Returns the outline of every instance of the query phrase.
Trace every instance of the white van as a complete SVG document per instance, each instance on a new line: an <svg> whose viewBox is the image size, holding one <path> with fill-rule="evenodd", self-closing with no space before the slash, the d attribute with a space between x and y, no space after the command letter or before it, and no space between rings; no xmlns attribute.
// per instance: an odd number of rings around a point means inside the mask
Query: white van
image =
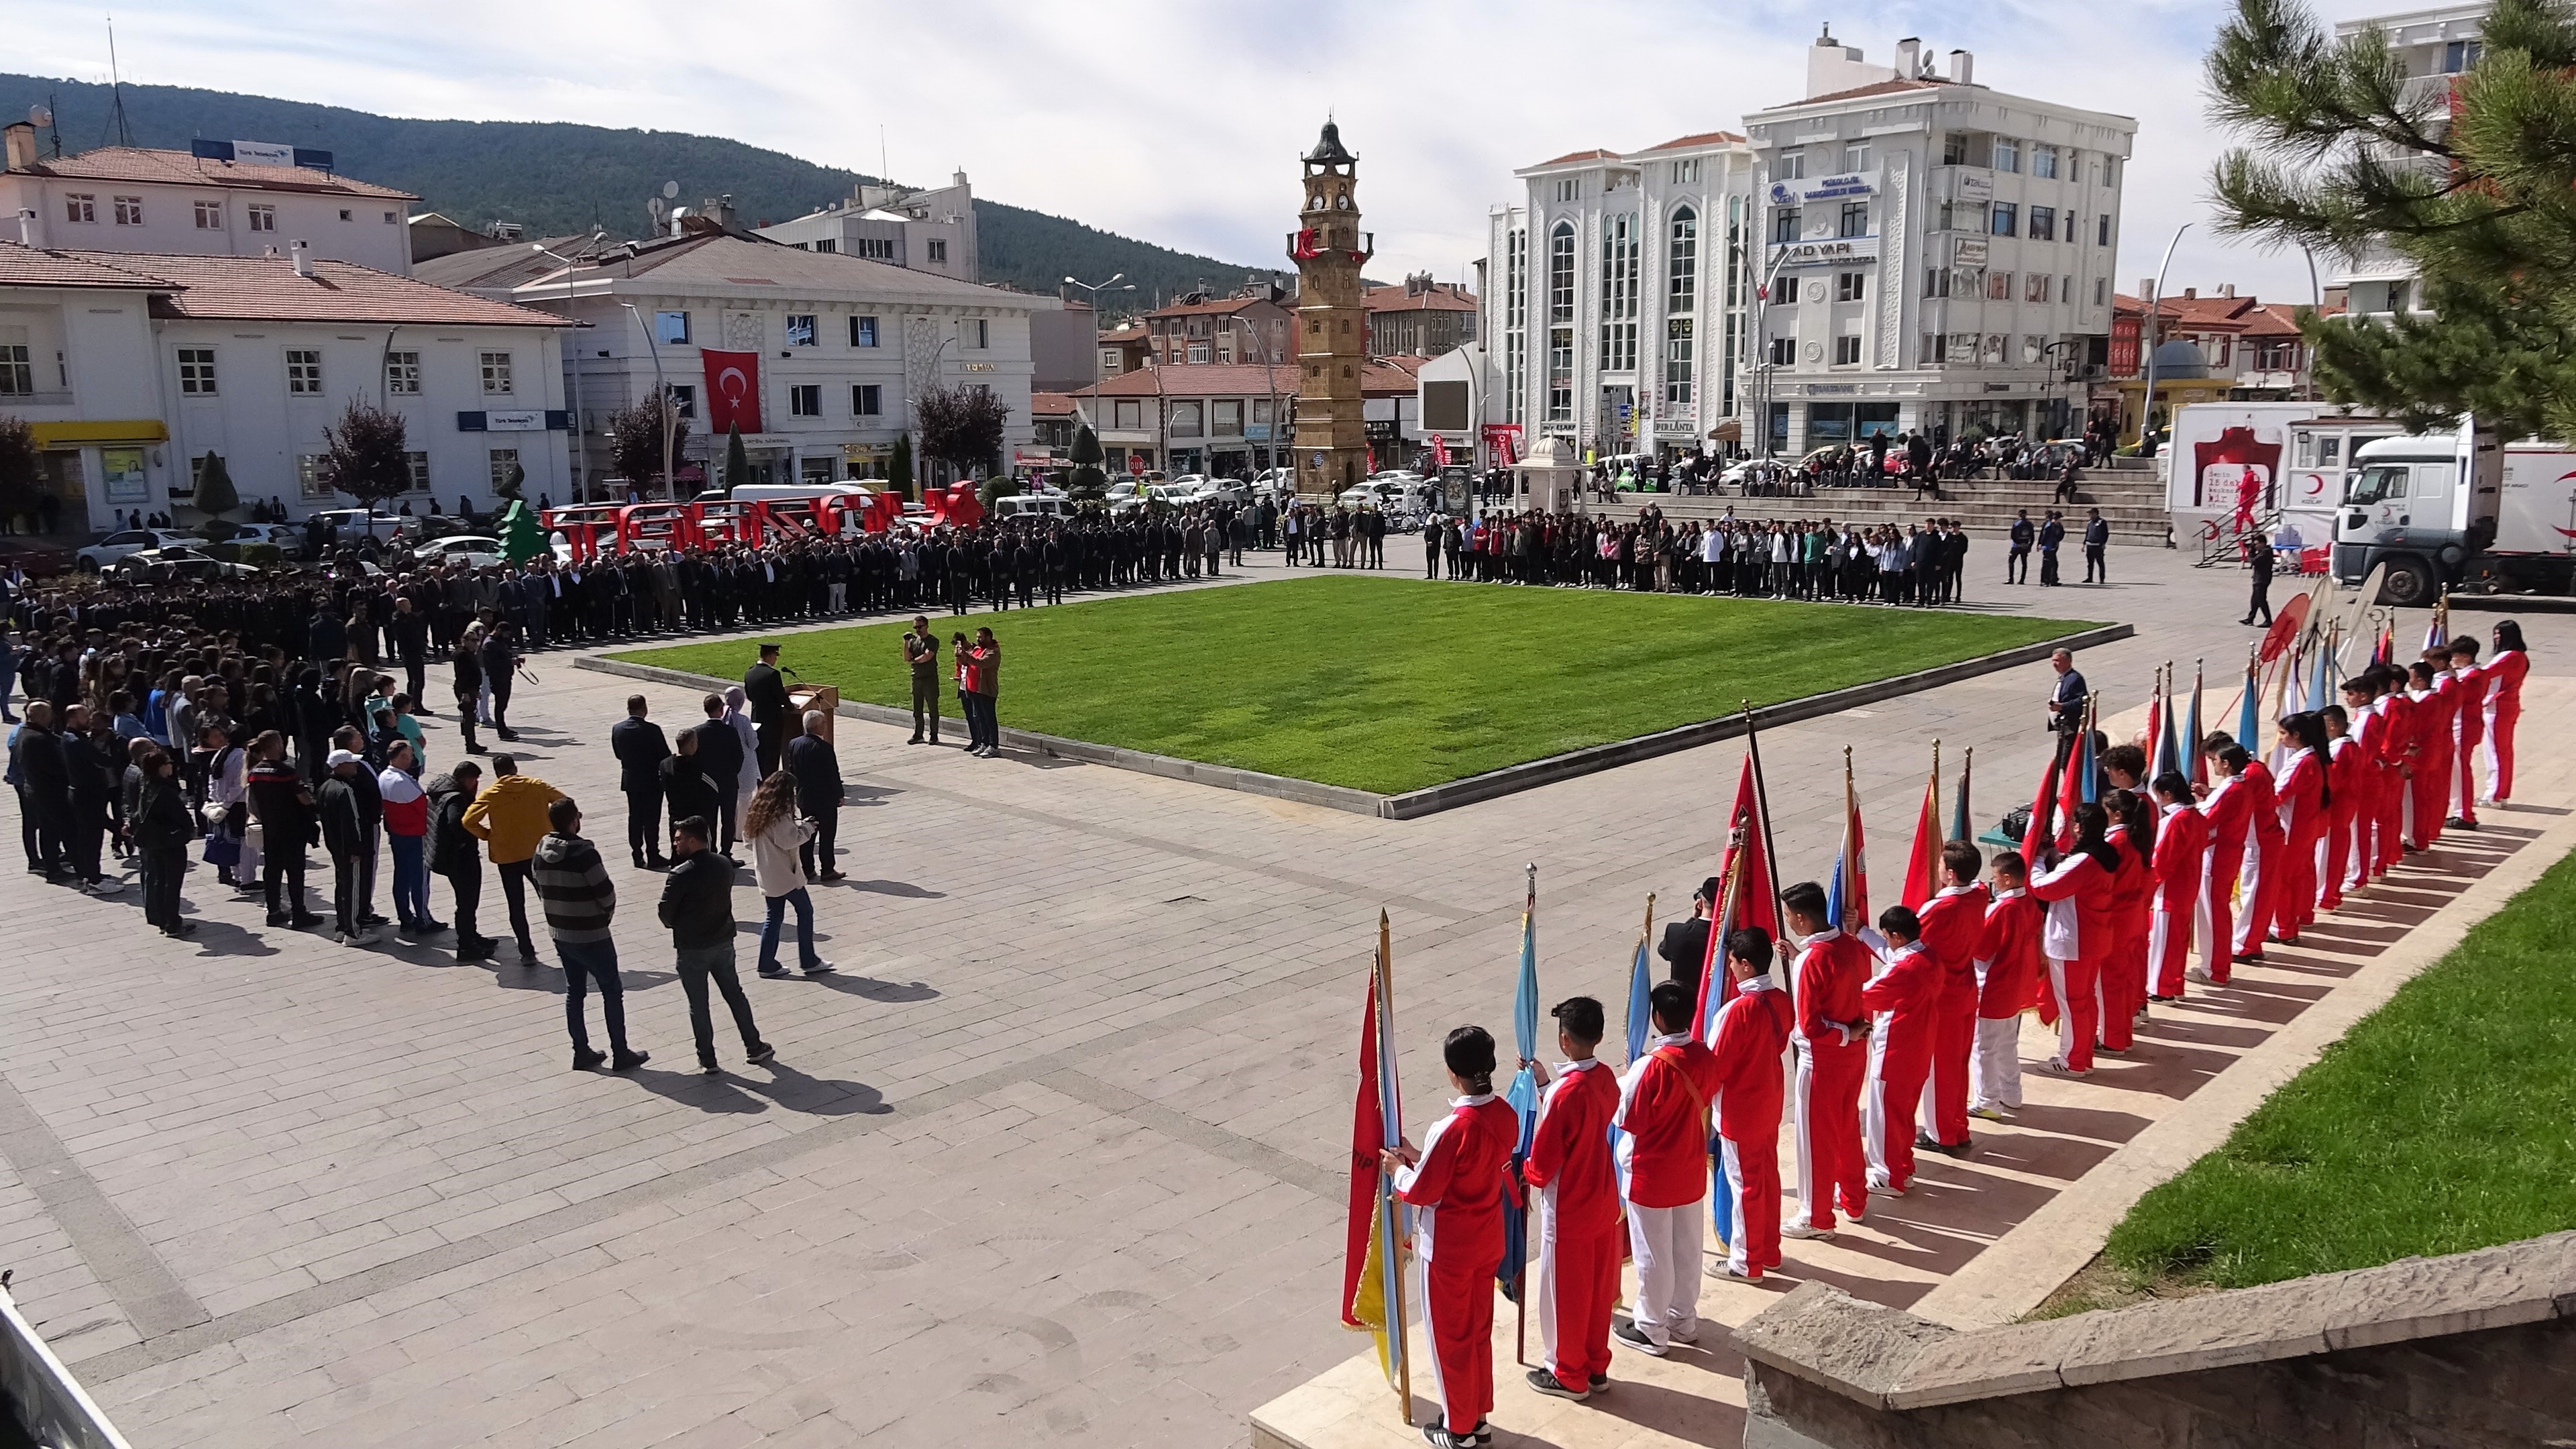
<svg viewBox="0 0 2576 1449"><path fill-rule="evenodd" d="M996 521L1005 521L1021 518L1071 518L1075 510L1070 501L1061 494L1007 495L995 500L991 513Z"/></svg>

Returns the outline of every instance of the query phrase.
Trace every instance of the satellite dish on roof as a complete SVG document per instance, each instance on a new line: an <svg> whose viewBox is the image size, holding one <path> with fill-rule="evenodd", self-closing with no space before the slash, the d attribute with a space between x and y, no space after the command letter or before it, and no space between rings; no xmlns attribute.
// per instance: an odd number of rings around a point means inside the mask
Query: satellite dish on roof
<svg viewBox="0 0 2576 1449"><path fill-rule="evenodd" d="M662 189L662 197L666 200L676 199L679 193L679 187L676 180L666 181Z"/></svg>
<svg viewBox="0 0 2576 1449"><path fill-rule="evenodd" d="M54 115L47 106L40 103L30 106L28 114L30 122L40 128L50 126Z"/></svg>
<svg viewBox="0 0 2576 1449"><path fill-rule="evenodd" d="M648 198L648 212L657 222L661 219L665 208L665 201L659 197Z"/></svg>

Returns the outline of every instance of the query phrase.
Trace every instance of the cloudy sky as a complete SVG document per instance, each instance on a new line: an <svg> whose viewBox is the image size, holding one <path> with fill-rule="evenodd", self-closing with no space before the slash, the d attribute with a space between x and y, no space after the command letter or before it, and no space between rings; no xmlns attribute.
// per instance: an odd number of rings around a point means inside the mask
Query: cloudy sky
<svg viewBox="0 0 2576 1449"><path fill-rule="evenodd" d="M1422 269L1455 279L1480 252L1486 210L1515 196L1512 169L1581 148L1635 149L1693 132L1738 128L1745 112L1799 97L1805 49L1822 25L1881 62L1901 36L1976 52L1976 79L1992 88L2128 115L2140 122L2122 232L2121 286L2152 272L2176 227L2189 221L2169 286L2235 283L2269 298L2307 300L2306 261L2220 244L2206 226L2203 177L2221 141L2202 118L2200 58L2226 8L2222 0L1992 0L1974 5L1750 2L1721 8L1656 0L1233 3L817 0L538 0L393 0L319 9L309 0L124 0L114 11L126 79L260 93L414 117L553 120L722 134L817 161L875 172L882 141L896 177L925 182L965 168L981 194L1233 262L1275 264L1297 200L1294 163L1329 110L1362 160L1361 201L1378 239L1377 275ZM15 0L8 69L97 81L108 77L103 11L89 4ZM2329 17L2376 13L2367 0L2322 0Z"/></svg>

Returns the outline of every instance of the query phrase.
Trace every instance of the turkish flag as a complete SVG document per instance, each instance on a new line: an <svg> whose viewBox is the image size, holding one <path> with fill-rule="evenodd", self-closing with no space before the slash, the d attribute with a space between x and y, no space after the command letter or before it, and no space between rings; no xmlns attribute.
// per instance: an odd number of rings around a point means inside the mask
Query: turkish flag
<svg viewBox="0 0 2576 1449"><path fill-rule="evenodd" d="M756 352L702 349L710 432L719 436L735 429L750 435L762 431L758 372L759 356Z"/></svg>

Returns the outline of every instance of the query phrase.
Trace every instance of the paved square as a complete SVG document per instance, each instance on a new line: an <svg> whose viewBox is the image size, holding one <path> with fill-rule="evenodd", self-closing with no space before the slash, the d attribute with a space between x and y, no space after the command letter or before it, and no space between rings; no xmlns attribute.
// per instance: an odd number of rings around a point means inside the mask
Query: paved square
<svg viewBox="0 0 2576 1449"><path fill-rule="evenodd" d="M6 872L0 896L22 944L0 986L0 1256L21 1303L141 1449L269 1445L893 1445L1034 1439L1096 1445L1242 1442L1246 1411L1356 1351L1333 1321L1355 1030L1377 909L1392 912L1411 1113L1433 1110L1438 1028L1507 1017L1523 861L1540 865L1542 988L1615 995L1646 891L1676 904L1711 867L1739 747L1720 744L1413 822L1390 822L1101 768L906 747L901 731L841 720L848 882L816 891L836 979L747 982L777 1066L698 1077L649 877L615 864L633 1033L656 1060L630 1077L570 1073L553 968L458 966L444 950L334 948L325 937L276 931L193 875L194 942L147 937L134 896L88 900ZM1781 852L1793 879L1828 863L1843 745L1856 744L1865 807L1885 854L1900 849L1933 739L1977 752L1981 822L2026 796L2044 760L2041 666L1765 734ZM2156 625L2082 662L2116 706L2138 701L2153 663L2204 651L2222 681L2242 660L2241 575L2196 573L2165 551L2115 550L2115 587L2011 590L2007 606ZM617 803L605 736L633 685L544 655L519 701L526 768L587 801L611 847ZM1961 1187L2043 1198L2119 1139L2118 1113L2071 1105ZM2172 1097L2220 1063L2227 1026L2285 1018L2329 983L2292 978L2216 1002L2174 1033L2149 1091ZM1981 1226L1941 1221L1937 1195L1919 1226L1827 1273L1900 1302L1965 1259ZM2564 674L2576 627L2527 616L2541 674ZM1970 558L1972 604L1994 599L2000 552L1984 542ZM689 693L643 685L661 720L695 717ZM432 760L453 759L455 738L435 720Z"/></svg>

